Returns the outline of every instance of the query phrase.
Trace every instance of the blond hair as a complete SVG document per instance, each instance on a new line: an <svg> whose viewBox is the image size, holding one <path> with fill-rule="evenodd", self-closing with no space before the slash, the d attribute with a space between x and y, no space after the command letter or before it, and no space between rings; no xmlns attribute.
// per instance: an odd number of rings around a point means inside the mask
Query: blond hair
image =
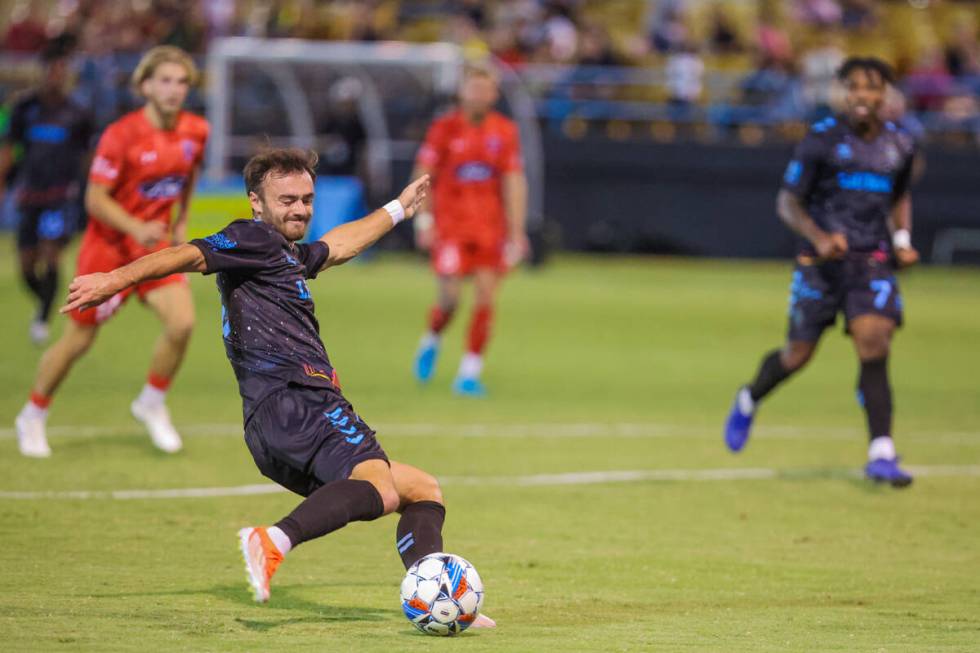
<svg viewBox="0 0 980 653"><path fill-rule="evenodd" d="M141 87L142 83L151 77L159 66L164 63L175 63L183 66L188 74L190 84L195 86L199 77L199 72L195 63L188 53L178 47L169 45L154 46L144 54L133 72L131 79L131 84L136 94L142 97Z"/></svg>

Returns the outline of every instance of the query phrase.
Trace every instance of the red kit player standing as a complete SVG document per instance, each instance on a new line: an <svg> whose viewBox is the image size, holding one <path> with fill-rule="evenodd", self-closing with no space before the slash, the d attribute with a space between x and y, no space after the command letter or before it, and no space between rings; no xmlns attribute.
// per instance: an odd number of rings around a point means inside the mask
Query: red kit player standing
<svg viewBox="0 0 980 653"><path fill-rule="evenodd" d="M185 240L188 207L208 135L208 123L202 118L181 109L198 74L192 59L177 47L159 46L146 53L132 75L134 90L146 100L145 106L110 124L99 141L91 168L85 202L90 219L80 247L77 268L78 275L110 271L148 254ZM169 453L178 451L183 444L172 424L163 399L184 355L194 324L194 308L185 275L175 274L135 286L136 295L157 315L164 329L154 348L146 384L131 406L131 413L147 427L154 445ZM125 301L132 288L116 295L96 310L73 311L60 339L43 354L30 398L16 419L19 448L25 456L44 457L51 455L46 436L47 409L53 395L74 364L92 346L99 328ZM181 205L176 220L172 222L174 204Z"/></svg>
<svg viewBox="0 0 980 653"><path fill-rule="evenodd" d="M417 218L416 235L419 246L430 251L432 266L438 278L438 298L430 313L428 328L416 352L414 372L420 382L429 382L434 371L442 333L457 308L463 279L473 277L475 286L475 306L469 327L467 348L452 387L460 395L481 396L486 393L480 380L483 364L483 355L492 323L495 297L502 275L528 253L529 247L525 227L527 184L522 166L518 129L513 122L493 109L499 97L498 80L491 69L470 66L465 72L459 92L459 107L434 121L419 152L413 179L425 173L432 177L432 206L434 220L423 215Z"/></svg>

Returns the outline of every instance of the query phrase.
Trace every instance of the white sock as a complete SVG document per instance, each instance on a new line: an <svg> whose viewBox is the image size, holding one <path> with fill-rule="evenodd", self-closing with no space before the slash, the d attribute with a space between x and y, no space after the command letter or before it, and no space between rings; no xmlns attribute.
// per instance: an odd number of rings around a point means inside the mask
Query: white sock
<svg viewBox="0 0 980 653"><path fill-rule="evenodd" d="M743 387L739 392L737 398L738 410L744 415L753 415L755 408L755 403L752 398L749 390L747 387Z"/></svg>
<svg viewBox="0 0 980 653"><path fill-rule="evenodd" d="M292 548L292 543L286 534L279 528L274 526L273 526L266 529L266 531L270 539L280 552L285 556Z"/></svg>
<svg viewBox="0 0 980 653"><path fill-rule="evenodd" d="M48 413L48 409L40 407L32 401L28 401L25 405L20 414L25 417L32 419L39 419L46 420Z"/></svg>
<svg viewBox="0 0 980 653"><path fill-rule="evenodd" d="M869 460L885 459L890 460L895 459L897 455L893 441L890 436L879 436L872 439L869 446L868 455Z"/></svg>
<svg viewBox="0 0 980 653"><path fill-rule="evenodd" d="M420 349L433 347L436 348L439 346L441 340L440 335L428 330L423 336L420 342Z"/></svg>
<svg viewBox="0 0 980 653"><path fill-rule="evenodd" d="M458 376L465 378L479 378L482 371L483 360L481 355L471 352L467 352L461 360L459 368Z"/></svg>
<svg viewBox="0 0 980 653"><path fill-rule="evenodd" d="M167 394L165 390L161 390L147 383L143 388L137 399L138 402L147 406L154 406L163 404Z"/></svg>

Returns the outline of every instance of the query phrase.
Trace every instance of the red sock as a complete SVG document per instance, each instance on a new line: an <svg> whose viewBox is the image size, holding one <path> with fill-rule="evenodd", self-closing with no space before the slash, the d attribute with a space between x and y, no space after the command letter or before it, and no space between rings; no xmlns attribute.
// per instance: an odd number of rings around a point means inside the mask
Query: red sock
<svg viewBox="0 0 980 653"><path fill-rule="evenodd" d="M432 307L429 317L429 329L432 333L437 334L441 333L449 323L453 315L453 311L446 311L437 305Z"/></svg>
<svg viewBox="0 0 980 653"><path fill-rule="evenodd" d="M47 409L51 403L52 397L48 396L42 395L34 391L31 391L29 401L37 407L41 409Z"/></svg>
<svg viewBox="0 0 980 653"><path fill-rule="evenodd" d="M473 313L472 320L470 324L468 338L468 352L481 355L489 338L493 314L493 308L489 306L478 306Z"/></svg>
<svg viewBox="0 0 980 653"><path fill-rule="evenodd" d="M147 384L163 392L167 391L171 383L172 379L167 377L160 376L150 372L147 377Z"/></svg>

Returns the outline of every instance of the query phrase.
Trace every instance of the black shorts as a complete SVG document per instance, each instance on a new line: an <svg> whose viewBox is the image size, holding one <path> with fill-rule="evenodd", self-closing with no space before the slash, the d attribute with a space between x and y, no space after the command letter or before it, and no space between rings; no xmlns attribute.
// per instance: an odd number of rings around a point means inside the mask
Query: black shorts
<svg viewBox="0 0 980 653"><path fill-rule="evenodd" d="M75 227L75 218L76 208L72 202L58 205L35 207L25 207L19 208L20 219L17 236L17 246L19 250L37 247L41 241L54 241L63 244L67 243Z"/></svg>
<svg viewBox="0 0 980 653"><path fill-rule="evenodd" d="M245 426L245 440L260 473L299 495L307 496L325 483L348 478L356 464L373 459L388 460L373 431L356 413L350 403L339 393L328 389L293 385L274 393L262 401Z"/></svg>
<svg viewBox="0 0 980 653"><path fill-rule="evenodd" d="M846 330L851 320L861 315L874 314L888 317L899 327L903 321L903 303L892 265L870 256L849 255L845 260L813 264L798 262L793 273L789 311L788 340L817 342L824 330L836 323L837 313L844 312Z"/></svg>

